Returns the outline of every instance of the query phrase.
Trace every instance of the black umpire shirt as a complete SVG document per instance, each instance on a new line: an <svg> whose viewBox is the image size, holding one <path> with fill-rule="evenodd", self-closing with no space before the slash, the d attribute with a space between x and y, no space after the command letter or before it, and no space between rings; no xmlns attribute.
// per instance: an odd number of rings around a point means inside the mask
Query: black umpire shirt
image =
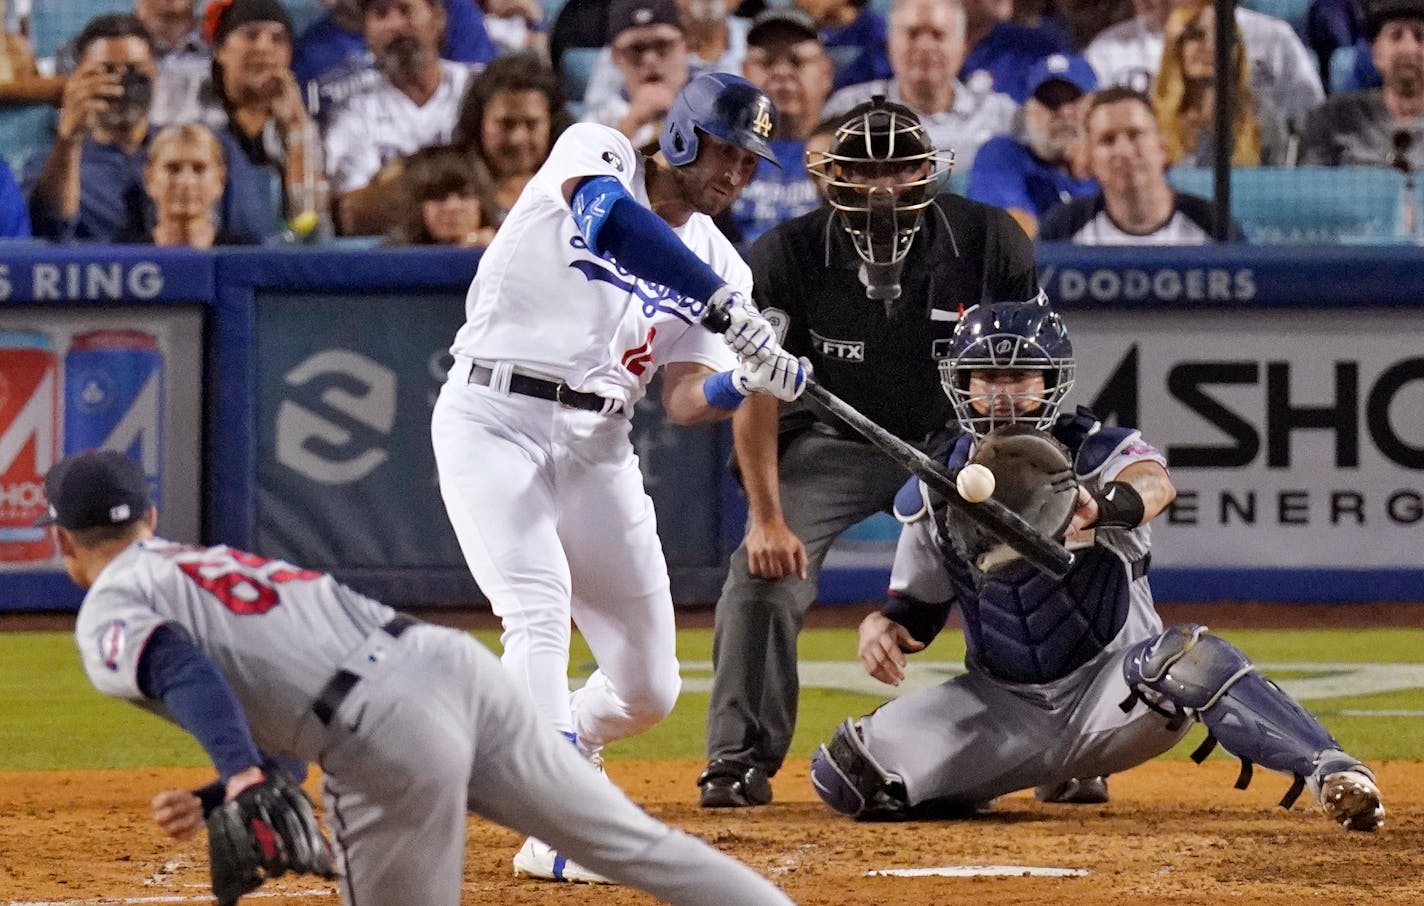
<svg viewBox="0 0 1424 906"><path fill-rule="evenodd" d="M1039 292L1032 245L1025 233L1004 210L943 192L926 210L901 272L901 296L890 303L868 299L859 275L861 262L833 209L826 206L778 225L757 239L749 254L757 306L776 327L787 326L783 345L790 353L810 358L817 381L897 437L913 442L923 441L953 419L948 399L940 386L937 362L947 355L959 312L981 302L1030 299ZM860 438L812 402L817 418L849 437ZM783 429L790 420L805 419L803 403L783 407Z"/></svg>

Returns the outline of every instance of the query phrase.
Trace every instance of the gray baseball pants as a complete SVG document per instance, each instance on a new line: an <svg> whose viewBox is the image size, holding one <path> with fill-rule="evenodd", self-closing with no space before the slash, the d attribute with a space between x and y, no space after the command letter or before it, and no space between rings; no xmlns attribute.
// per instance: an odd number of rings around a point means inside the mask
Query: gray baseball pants
<svg viewBox="0 0 1424 906"><path fill-rule="evenodd" d="M779 465L781 499L785 521L807 549L807 579L793 575L771 581L750 576L745 541L732 555L729 572L716 607L713 650L714 675L707 720L708 760L722 759L759 767L771 776L780 768L790 744L796 718L799 687L797 668L797 639L806 611L817 596L819 574L828 549L839 535L868 516L890 509L896 493L908 477L904 469L870 444L835 436L813 426L798 433L782 450Z"/></svg>

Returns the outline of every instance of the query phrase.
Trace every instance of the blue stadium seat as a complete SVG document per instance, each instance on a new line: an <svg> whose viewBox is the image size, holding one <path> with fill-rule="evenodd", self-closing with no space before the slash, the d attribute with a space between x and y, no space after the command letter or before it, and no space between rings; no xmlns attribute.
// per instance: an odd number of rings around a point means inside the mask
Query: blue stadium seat
<svg viewBox="0 0 1424 906"><path fill-rule="evenodd" d="M52 144L57 110L49 104L25 104L0 107L0 153L19 179L26 163L33 157L48 150Z"/></svg>
<svg viewBox="0 0 1424 906"><path fill-rule="evenodd" d="M593 70L601 52L602 47L573 47L566 50L560 61L561 76L564 93L571 106L576 108L580 106Z"/></svg>
<svg viewBox="0 0 1424 906"><path fill-rule="evenodd" d="M545 22L552 24L558 14L562 9L565 4L566 0L540 0L540 4L545 14Z"/></svg>
<svg viewBox="0 0 1424 906"><path fill-rule="evenodd" d="M1348 45L1336 48L1332 53L1329 62L1329 89L1332 93L1336 92L1356 90L1360 88L1356 74L1357 50L1355 46Z"/></svg>
<svg viewBox="0 0 1424 906"><path fill-rule="evenodd" d="M1284 20L1290 24L1302 40L1306 40L1306 20L1312 0L1241 0L1241 6Z"/></svg>
<svg viewBox="0 0 1424 906"><path fill-rule="evenodd" d="M1233 169L1232 177L1232 210L1250 242L1266 244L1292 244L1333 242L1389 243L1409 240L1402 228L1405 197L1403 175L1385 167L1311 167L1289 168L1265 167ZM1205 168L1174 168L1168 172L1168 179L1177 190L1207 197L1212 195L1212 170Z"/></svg>
<svg viewBox="0 0 1424 906"><path fill-rule="evenodd" d="M131 13L133 8L133 0L36 0L31 15L31 38L36 58L51 58L60 47L79 32L89 20L98 15L109 13Z"/></svg>
<svg viewBox="0 0 1424 906"><path fill-rule="evenodd" d="M294 35L300 35L314 22L326 14L319 0L282 0L284 6L292 19Z"/></svg>

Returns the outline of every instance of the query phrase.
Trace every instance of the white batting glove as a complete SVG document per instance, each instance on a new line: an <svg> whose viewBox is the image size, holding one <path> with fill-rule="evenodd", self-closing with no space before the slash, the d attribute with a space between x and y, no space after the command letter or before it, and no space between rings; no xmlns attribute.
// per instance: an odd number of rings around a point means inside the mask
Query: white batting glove
<svg viewBox="0 0 1424 906"><path fill-rule="evenodd" d="M753 359L762 360L768 358L777 346L775 329L756 309L749 299L728 285L724 285L713 294L708 307L722 307L727 309L730 320L729 327L721 334L729 347L743 360Z"/></svg>
<svg viewBox="0 0 1424 906"><path fill-rule="evenodd" d="M809 370L804 363L777 347L776 352L769 358L763 361L745 360L732 371L732 383L734 388L744 396L754 393L764 393L786 402L796 400L804 390Z"/></svg>

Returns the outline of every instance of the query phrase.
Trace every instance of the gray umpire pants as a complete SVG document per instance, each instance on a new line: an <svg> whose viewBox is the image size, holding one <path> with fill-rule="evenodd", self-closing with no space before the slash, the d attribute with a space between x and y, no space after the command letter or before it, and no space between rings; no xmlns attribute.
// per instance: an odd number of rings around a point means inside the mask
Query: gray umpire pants
<svg viewBox="0 0 1424 906"><path fill-rule="evenodd" d="M815 426L801 431L783 449L779 461L780 493L785 522L806 547L808 565L805 581L794 574L774 581L750 576L745 540L732 555L729 572L716 607L713 650L713 681L708 712L707 735L708 760L722 759L759 767L772 776L781 767L792 738L798 703L797 638L806 611L816 598L819 573L828 549L839 535L866 517L891 508L896 492L908 478L907 472L872 445L829 434Z"/></svg>

